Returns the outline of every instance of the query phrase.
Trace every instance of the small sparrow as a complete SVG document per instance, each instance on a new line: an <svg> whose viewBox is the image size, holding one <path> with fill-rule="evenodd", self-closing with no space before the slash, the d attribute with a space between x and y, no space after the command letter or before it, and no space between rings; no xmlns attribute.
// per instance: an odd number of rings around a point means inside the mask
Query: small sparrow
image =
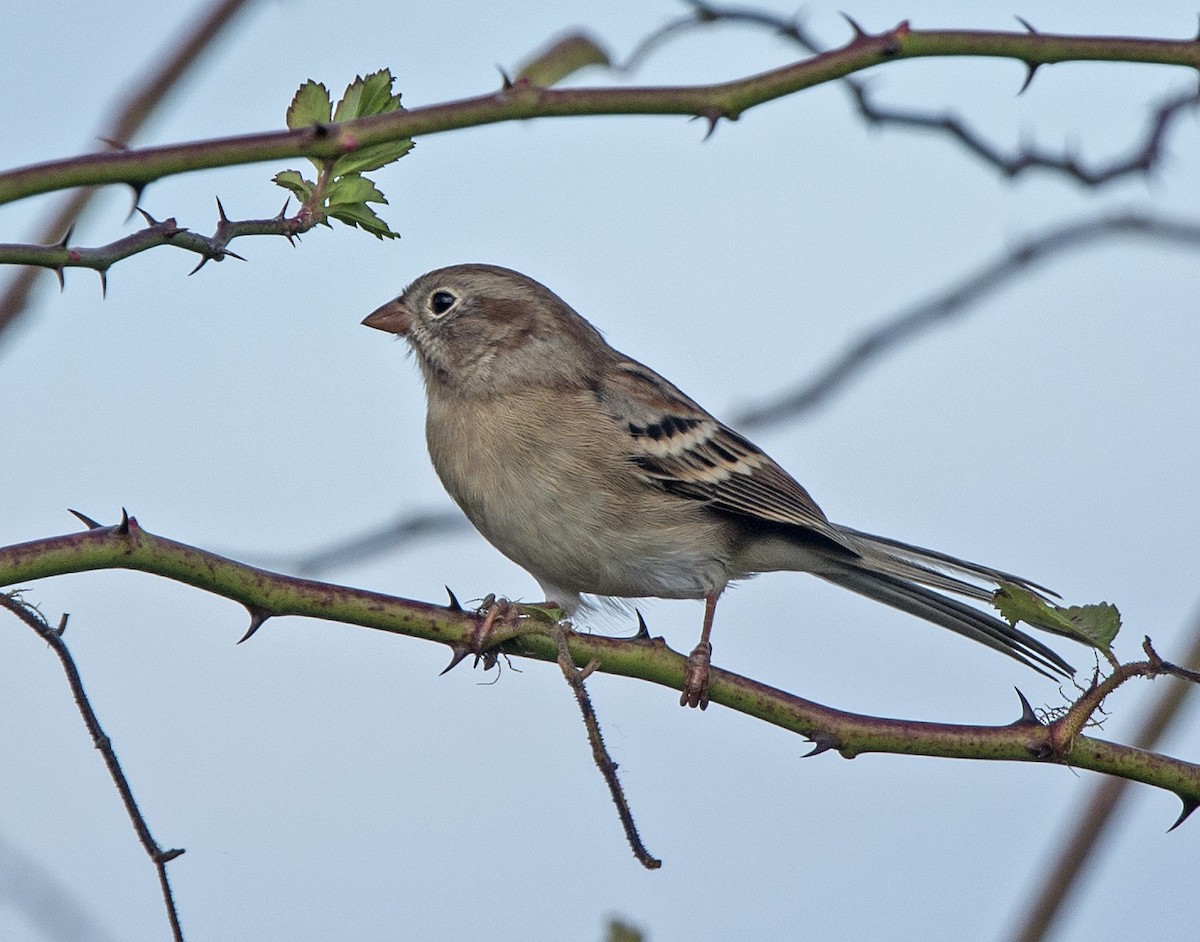
<svg viewBox="0 0 1200 942"><path fill-rule="evenodd" d="M722 423L659 374L612 348L594 327L549 289L516 271L483 264L460 264L426 273L362 321L365 325L405 337L415 353L427 391L426 439L433 465L447 491L483 536L536 579L548 599L570 614L581 606L581 595L705 599L701 640L689 658L681 704L706 707L714 606L728 583L760 572L801 570L979 641L1040 671L1073 672L1050 647L947 593L985 602L1002 580L1042 594L1042 588L1006 572L831 523L802 486L752 442Z"/></svg>

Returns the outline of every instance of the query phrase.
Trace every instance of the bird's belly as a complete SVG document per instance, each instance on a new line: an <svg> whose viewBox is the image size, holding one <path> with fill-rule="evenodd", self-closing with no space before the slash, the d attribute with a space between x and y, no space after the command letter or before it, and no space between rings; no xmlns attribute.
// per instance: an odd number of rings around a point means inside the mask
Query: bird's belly
<svg viewBox="0 0 1200 942"><path fill-rule="evenodd" d="M620 597L700 598L724 587L733 575L729 568L731 553L722 525L699 502L664 494L635 476L632 466L618 457L608 467L576 465L572 458L579 450L564 440L533 442L511 434L501 438L479 428L458 430L470 439L473 466L450 460L451 451L442 447L438 429L429 430L430 455L443 484L481 534L506 556L530 572L542 584L570 592Z"/></svg>

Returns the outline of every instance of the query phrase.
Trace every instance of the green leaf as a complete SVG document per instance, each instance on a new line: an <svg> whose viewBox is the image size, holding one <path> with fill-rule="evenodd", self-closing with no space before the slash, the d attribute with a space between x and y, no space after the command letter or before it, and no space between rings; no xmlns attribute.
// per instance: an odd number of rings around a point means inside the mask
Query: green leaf
<svg viewBox="0 0 1200 942"><path fill-rule="evenodd" d="M326 191L326 198L330 207L339 204L343 204L373 202L386 204L387 200L382 193L371 181L357 174L353 174L339 178L329 185Z"/></svg>
<svg viewBox="0 0 1200 942"><path fill-rule="evenodd" d="M331 100L329 91L323 84L308 80L299 87L286 113L286 122L289 129L307 128L317 124L328 124L331 120Z"/></svg>
<svg viewBox="0 0 1200 942"><path fill-rule="evenodd" d="M383 69L364 77L358 76L346 89L333 114L333 120L337 122L352 120L356 118L392 112L400 109L400 96L392 91L394 79L389 69Z"/></svg>
<svg viewBox="0 0 1200 942"><path fill-rule="evenodd" d="M399 234L391 230L382 219L363 203L347 203L329 207L328 214L346 224L359 227L379 238L399 238Z"/></svg>
<svg viewBox="0 0 1200 942"><path fill-rule="evenodd" d="M333 165L333 176L376 170L399 159L411 150L414 142L410 139L398 140L369 146L338 158Z"/></svg>
<svg viewBox="0 0 1200 942"><path fill-rule="evenodd" d="M311 198L316 184L303 178L299 172L292 170L286 170L276 174L271 181L295 194L302 205L306 205Z"/></svg>
<svg viewBox="0 0 1200 942"><path fill-rule="evenodd" d="M548 87L556 84L575 72L590 65L611 65L607 52L584 33L563 36L518 69L517 81L524 80L535 86Z"/></svg>
<svg viewBox="0 0 1200 942"><path fill-rule="evenodd" d="M1018 621L1023 621L1029 625L1086 643L1107 654L1111 654L1111 644L1122 626L1118 609L1109 603L1064 607L1051 604L1033 592L1011 583L1003 583L993 596L992 603L1009 623L1015 626Z"/></svg>

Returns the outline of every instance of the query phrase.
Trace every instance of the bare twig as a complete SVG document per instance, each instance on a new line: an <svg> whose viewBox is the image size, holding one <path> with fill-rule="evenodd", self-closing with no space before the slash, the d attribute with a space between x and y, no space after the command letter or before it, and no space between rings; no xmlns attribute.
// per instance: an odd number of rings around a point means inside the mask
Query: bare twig
<svg viewBox="0 0 1200 942"><path fill-rule="evenodd" d="M1106 778L1096 785L1071 834L1064 840L1056 842L1055 860L1047 867L1048 876L1038 875L1033 906L1023 905L1020 925L1011 937L1017 942L1040 942L1047 937L1076 887L1079 877L1107 834L1115 812L1127 792L1125 779ZM1185 682L1165 684L1157 695L1156 701L1144 717L1131 742L1134 747L1148 751L1155 749L1186 702L1192 699L1193 685ZM1200 614L1190 628L1191 646L1182 663L1188 668L1200 670Z"/></svg>
<svg viewBox="0 0 1200 942"><path fill-rule="evenodd" d="M952 114L888 108L876 103L866 83L847 76L842 82L849 92L860 115L868 124L930 131L953 138L967 150L1008 177L1015 177L1029 170L1039 170L1061 174L1085 186L1099 186L1129 175L1147 173L1156 167L1162 155L1165 137L1178 115L1200 106L1200 88L1166 98L1154 109L1142 140L1131 148L1128 155L1087 167L1075 154L1053 154L1027 146L1007 155L963 121ZM621 71L632 71L668 39L694 29L721 23L742 23L767 28L815 56L828 50L807 32L796 17L785 17L766 10L690 2L694 13L669 22L644 39L621 67ZM1028 61L1027 88L1038 63Z"/></svg>
<svg viewBox="0 0 1200 942"><path fill-rule="evenodd" d="M248 0L217 0L181 40L172 43L173 52L166 61L148 71L129 98L99 137L125 147L149 117L246 4ZM65 199L59 209L46 221L33 240L38 243L52 243L61 238L82 214L94 196L94 189L81 189ZM28 303L38 271L35 267L16 272L0 299L0 336L17 319Z"/></svg>
<svg viewBox="0 0 1200 942"><path fill-rule="evenodd" d="M36 608L20 599L17 593L0 593L0 606L8 610L36 632L53 650L60 661L76 704L96 748L100 752L132 823L139 841L155 866L174 939L182 942L183 936L166 868L167 863L184 853L183 849L164 850L155 841L133 795L131 788L123 772L110 739L104 731L86 695L78 669L62 636L67 620L65 614L57 627L51 626Z"/></svg>
<svg viewBox="0 0 1200 942"><path fill-rule="evenodd" d="M575 696L585 724L594 760L604 779L635 857L646 869L655 870L662 866L661 860L652 856L642 842L617 774L618 765L611 757L604 742L599 723L584 683L587 677L602 664L597 658L589 662L582 668L577 668L572 657L567 635L568 629L562 625L556 625L553 632L558 654L558 663Z"/></svg>
<svg viewBox="0 0 1200 942"><path fill-rule="evenodd" d="M743 429L761 427L793 418L817 406L846 385L864 368L927 330L963 314L970 305L1024 273L1033 264L1106 239L1122 236L1157 239L1169 244L1200 246L1200 222L1129 213L1068 223L1020 243L932 299L897 313L866 333L794 391L742 411L733 421Z"/></svg>

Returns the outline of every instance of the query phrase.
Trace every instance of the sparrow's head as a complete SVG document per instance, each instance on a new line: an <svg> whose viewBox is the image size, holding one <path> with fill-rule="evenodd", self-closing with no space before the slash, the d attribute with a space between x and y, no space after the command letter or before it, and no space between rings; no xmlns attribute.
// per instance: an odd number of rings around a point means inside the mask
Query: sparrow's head
<svg viewBox="0 0 1200 942"><path fill-rule="evenodd" d="M397 298L380 307L362 321L365 325L404 337L413 348L428 386L467 394L494 394L529 385L588 385L588 379L613 353L598 332L551 290L515 271L491 265L464 264L439 269L420 276Z"/></svg>

